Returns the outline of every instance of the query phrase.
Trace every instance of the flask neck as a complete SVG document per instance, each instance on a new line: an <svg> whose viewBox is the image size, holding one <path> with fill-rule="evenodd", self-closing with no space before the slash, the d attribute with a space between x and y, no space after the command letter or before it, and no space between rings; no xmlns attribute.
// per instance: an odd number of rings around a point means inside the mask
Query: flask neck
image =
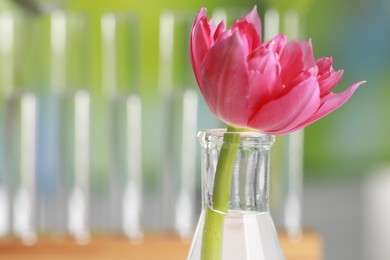
<svg viewBox="0 0 390 260"><path fill-rule="evenodd" d="M269 171L270 149L273 142L274 136L256 133L245 132L239 133L241 137L239 147L235 156L234 164L229 187L229 199L228 212L246 211L253 212L264 212L269 211ZM223 139L224 131L211 130L206 132L200 132L198 136L202 147L202 190L203 208L209 207L214 210L214 205L213 196L214 192L215 176L222 145L224 144Z"/></svg>

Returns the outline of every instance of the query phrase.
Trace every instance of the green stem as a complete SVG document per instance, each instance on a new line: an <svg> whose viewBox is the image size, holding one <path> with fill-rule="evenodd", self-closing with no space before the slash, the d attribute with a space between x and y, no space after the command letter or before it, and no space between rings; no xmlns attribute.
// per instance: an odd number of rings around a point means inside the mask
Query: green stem
<svg viewBox="0 0 390 260"><path fill-rule="evenodd" d="M221 148L217 165L215 176L213 194L213 204L212 208L208 207L206 209L202 240L201 260L220 260L222 255L222 241L223 233L224 217L228 210L231 181L235 158L240 144L240 134L236 134L239 130L232 127L228 127L227 131L224 135L224 142Z"/></svg>

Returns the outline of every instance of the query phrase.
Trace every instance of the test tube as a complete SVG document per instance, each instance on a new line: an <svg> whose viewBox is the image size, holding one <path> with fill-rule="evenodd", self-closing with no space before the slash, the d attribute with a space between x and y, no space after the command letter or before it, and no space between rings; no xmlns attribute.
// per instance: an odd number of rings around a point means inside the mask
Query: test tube
<svg viewBox="0 0 390 260"><path fill-rule="evenodd" d="M83 244L89 242L90 236L89 208L90 192L90 124L90 98L89 93L85 90L78 90L66 93L61 97L59 108L60 150L59 154L60 158L60 175L65 187L65 199L67 203L66 227L67 231L78 243Z"/></svg>
<svg viewBox="0 0 390 260"><path fill-rule="evenodd" d="M159 194L160 210L159 228L164 232L175 232L184 239L188 239L192 234L194 222L194 195L196 184L195 180L196 166L196 138L197 120L197 93L194 91L190 76L191 70L188 55L181 55L188 50L188 38L191 26L191 17L189 13L166 10L160 14L159 40L159 74L158 83L161 96L162 129L161 134L161 158L162 168L159 175L161 183Z"/></svg>
<svg viewBox="0 0 390 260"><path fill-rule="evenodd" d="M110 156L110 209L116 214L112 214L111 223L112 232L124 235L134 242L139 242L143 237L143 228L142 224L143 182L142 149L142 104L139 95L129 95L111 100L110 107Z"/></svg>
<svg viewBox="0 0 390 260"><path fill-rule="evenodd" d="M10 198L9 194L10 190L8 177L6 173L5 162L5 129L6 97L9 95L10 89L13 84L13 57L14 35L14 17L13 13L9 11L0 12L0 100L1 98L0 105L0 237L4 237L8 235L10 231L10 204L9 202Z"/></svg>
<svg viewBox="0 0 390 260"><path fill-rule="evenodd" d="M108 188L109 210L116 213L109 215L110 233L124 235L133 242L140 242L143 237L143 224L142 220L143 212L143 189L142 122L142 101L139 91L139 49L139 20L137 15L127 12L107 12L102 15L101 20L102 44L102 78L104 91L108 109L109 157Z"/></svg>
<svg viewBox="0 0 390 260"><path fill-rule="evenodd" d="M37 109L37 99L35 95L29 92L10 96L7 101L6 120L5 136L6 168L7 174L10 178L12 197L12 232L26 244L31 244L35 243L37 239L36 202L36 180L37 136L37 122L38 118Z"/></svg>

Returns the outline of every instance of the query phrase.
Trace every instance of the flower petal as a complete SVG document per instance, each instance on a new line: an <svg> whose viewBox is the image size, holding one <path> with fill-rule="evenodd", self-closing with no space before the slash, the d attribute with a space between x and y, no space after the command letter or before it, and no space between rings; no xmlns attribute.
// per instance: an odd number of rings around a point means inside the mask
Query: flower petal
<svg viewBox="0 0 390 260"><path fill-rule="evenodd" d="M330 56L329 58L325 57L318 60L317 60L316 64L318 68L319 82L321 91L321 95L322 97L328 94L330 90L336 86L340 81L342 77L343 73L343 70L334 71L333 67L332 66L332 59Z"/></svg>
<svg viewBox="0 0 390 260"><path fill-rule="evenodd" d="M254 6L251 12L248 14L242 19L240 20L245 20L252 24L254 27L256 31L260 41L261 43L262 28L261 21L257 11L257 7L255 6Z"/></svg>
<svg viewBox="0 0 390 260"><path fill-rule="evenodd" d="M276 67L279 68L279 63L273 52L263 48L257 50L258 54L248 59L248 69L251 70L256 71L262 74L263 74ZM264 50L264 51L260 53L260 50Z"/></svg>
<svg viewBox="0 0 390 260"><path fill-rule="evenodd" d="M317 77L318 75L318 70L317 66L315 66L299 74L296 78L286 85L285 84L285 89L288 91L296 86L307 79L311 77Z"/></svg>
<svg viewBox="0 0 390 260"><path fill-rule="evenodd" d="M243 41L244 47L246 47L247 52L246 53L248 54L261 45L261 34L260 36L256 27L259 26L255 24L245 18L238 20L233 24L231 30L233 33L237 29L240 34L240 36Z"/></svg>
<svg viewBox="0 0 390 260"><path fill-rule="evenodd" d="M195 77L199 86L201 91L203 92L203 87L202 83L200 79L200 73L199 69L212 43L212 38L211 34L212 32L209 24L207 21L206 13L206 9L202 8L198 13L195 19L193 27L190 38L190 55L192 66L194 70Z"/></svg>
<svg viewBox="0 0 390 260"><path fill-rule="evenodd" d="M236 126L244 126L249 116L248 101L247 97L249 85L248 75L245 52L238 31L230 37L215 44L209 51L202 65L201 74L202 83L204 86L203 95L209 107L214 114L226 122Z"/></svg>
<svg viewBox="0 0 390 260"><path fill-rule="evenodd" d="M280 66L276 54L271 51L267 51L261 55L249 60L248 62L249 74L249 85L250 83L249 94L250 106L253 111L258 111L264 104L270 100L277 98L284 90L282 83L280 79Z"/></svg>
<svg viewBox="0 0 390 260"><path fill-rule="evenodd" d="M255 114L260 108L270 100L280 95L284 90L281 83L278 73L276 69L264 74L257 71L249 71L249 77L250 85L248 98L249 100L249 107L251 110L251 114Z"/></svg>
<svg viewBox="0 0 390 260"><path fill-rule="evenodd" d="M342 77L343 73L343 70L339 70L335 72L330 72L328 77L324 78L323 79L320 75L319 81L321 92L321 96L327 95L331 89L335 87L340 81Z"/></svg>
<svg viewBox="0 0 390 260"><path fill-rule="evenodd" d="M317 110L320 104L319 89L316 77L310 77L292 89L286 94L278 99L272 101L263 106L250 120L248 123L249 128L259 129L266 133L278 134L286 131L286 129L290 129L306 120Z"/></svg>
<svg viewBox="0 0 390 260"><path fill-rule="evenodd" d="M318 73L321 74L326 73L324 72L330 71L332 64L332 57L324 57L317 60L316 64L318 68Z"/></svg>
<svg viewBox="0 0 390 260"><path fill-rule="evenodd" d="M304 41L299 43L300 46L302 50L302 57L303 65L303 69L306 70L316 65L316 60L315 60L313 51L312 44L311 40L307 41Z"/></svg>
<svg viewBox="0 0 390 260"><path fill-rule="evenodd" d="M268 50L272 50L273 52L277 53L280 58L286 44L287 39L286 35L282 34L279 34L264 44Z"/></svg>
<svg viewBox="0 0 390 260"><path fill-rule="evenodd" d="M282 68L281 75L283 83L287 85L290 82L302 72L303 68L302 54L302 50L299 44L295 41L292 41L287 44L286 45L282 54L280 58L280 63Z"/></svg>
<svg viewBox="0 0 390 260"><path fill-rule="evenodd" d="M318 120L327 115L341 106L349 99L358 87L366 82L367 81L362 81L360 82L356 82L351 85L347 90L341 93L329 93L322 102L321 106L319 108L312 116L302 123L288 131L290 132L298 130Z"/></svg>
<svg viewBox="0 0 390 260"><path fill-rule="evenodd" d="M225 31L226 24L225 26L225 21L222 20L217 27L213 36L214 42L216 42L221 39L223 35L226 30Z"/></svg>

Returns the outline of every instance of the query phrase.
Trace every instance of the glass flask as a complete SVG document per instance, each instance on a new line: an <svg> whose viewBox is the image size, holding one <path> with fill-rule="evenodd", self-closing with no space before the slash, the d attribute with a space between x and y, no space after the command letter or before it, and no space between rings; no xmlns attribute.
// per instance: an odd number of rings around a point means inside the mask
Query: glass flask
<svg viewBox="0 0 390 260"><path fill-rule="evenodd" d="M234 149L229 146L226 130L216 129L198 133L198 137L201 145L202 196L202 210L187 260L209 259L218 260L246 260L252 259L261 260L279 260L284 258L272 217L269 210L269 172L270 150L275 136L251 132L228 133L235 135L237 144ZM233 151L231 167L225 167L224 173L228 179L216 175L217 168L224 149ZM221 186L225 191L228 197L226 210L221 210L216 193L221 191ZM221 185L223 180L227 181Z"/></svg>

